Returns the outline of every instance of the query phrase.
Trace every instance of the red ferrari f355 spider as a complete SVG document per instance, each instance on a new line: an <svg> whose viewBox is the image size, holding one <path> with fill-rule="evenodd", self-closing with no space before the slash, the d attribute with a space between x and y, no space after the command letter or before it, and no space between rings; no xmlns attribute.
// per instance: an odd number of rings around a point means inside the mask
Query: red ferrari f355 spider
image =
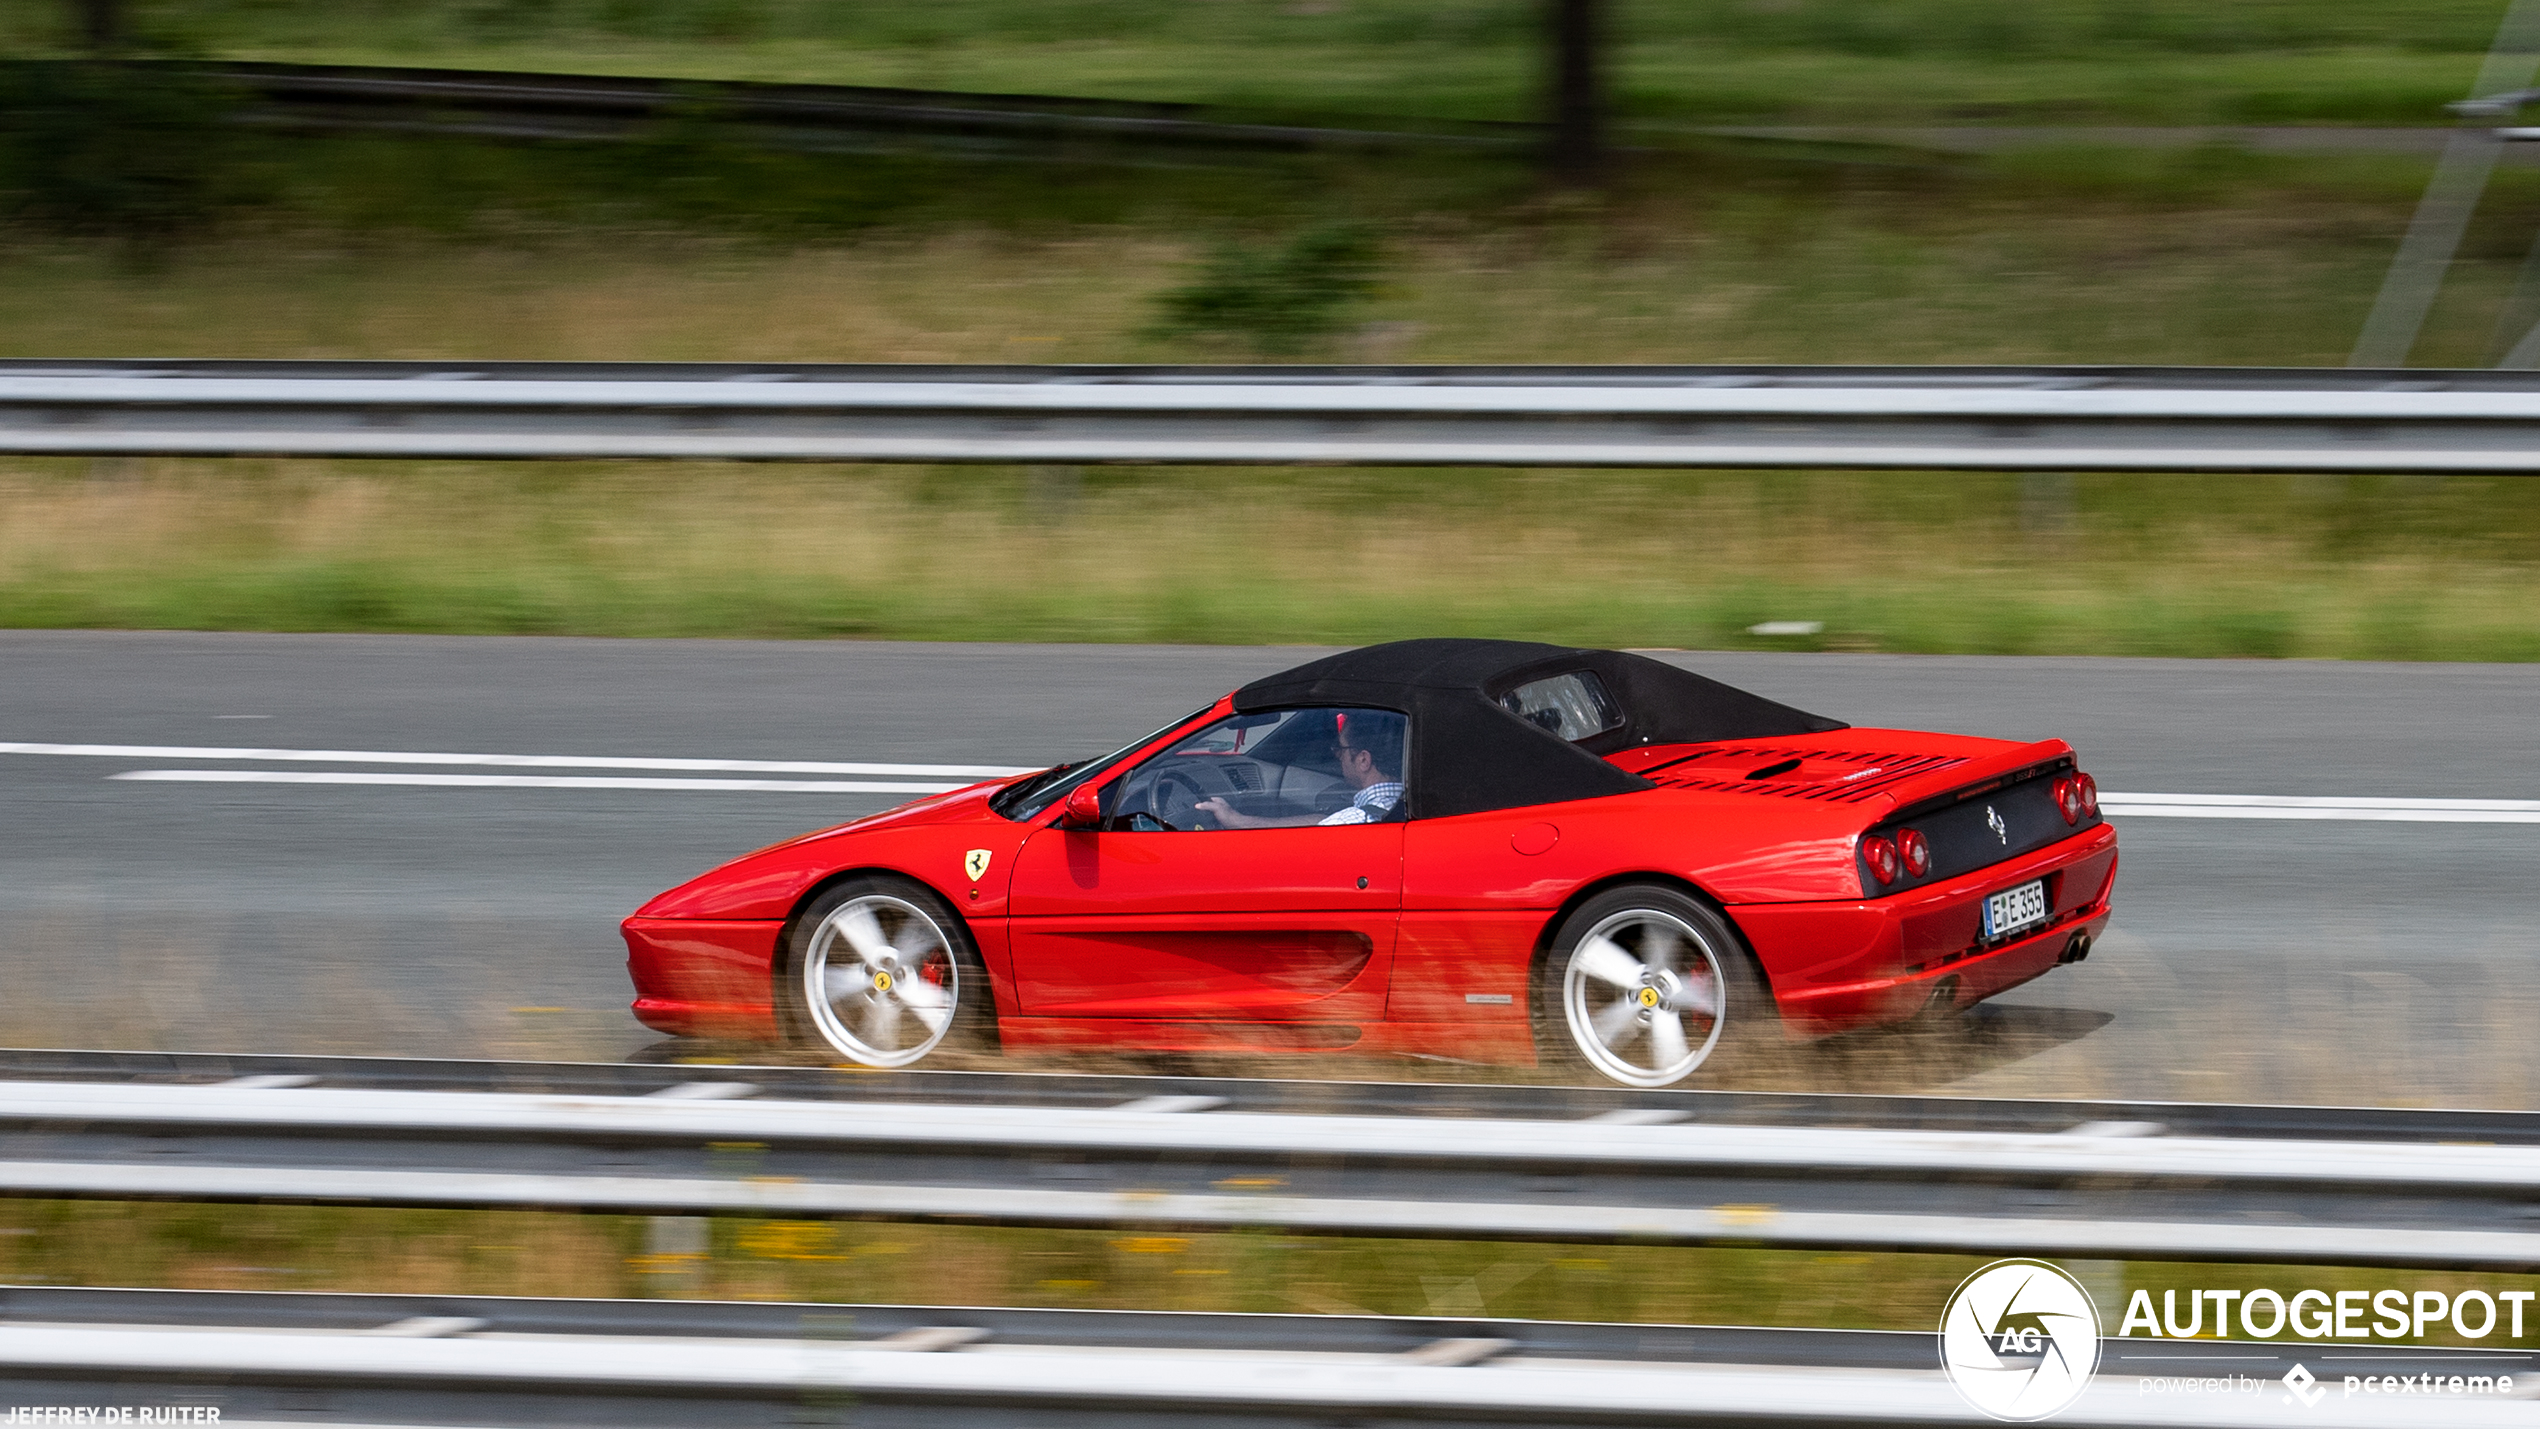
<svg viewBox="0 0 2540 1429"><path fill-rule="evenodd" d="M861 1065L898 1068L951 1048L1418 1054L1508 1064L1552 1061L1634 1087L1671 1086L1760 1039L1804 1037L1965 1007L2084 956L2108 922L2117 840L2069 746L1844 726L1641 656L1509 641L1415 640L1347 652L1262 679L1105 758L928 798L748 855L655 898L623 923L640 1021L665 1032L797 1040Z"/></svg>

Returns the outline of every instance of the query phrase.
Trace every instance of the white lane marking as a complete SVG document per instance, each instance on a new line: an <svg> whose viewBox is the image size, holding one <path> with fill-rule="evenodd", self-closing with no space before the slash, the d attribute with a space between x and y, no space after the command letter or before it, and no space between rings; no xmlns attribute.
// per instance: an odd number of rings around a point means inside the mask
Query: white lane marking
<svg viewBox="0 0 2540 1429"><path fill-rule="evenodd" d="M2104 812L2115 817L2146 817L2454 823L2540 823L2540 800L2407 798L2359 796L2280 796L2102 792L2100 802Z"/></svg>
<svg viewBox="0 0 2540 1429"><path fill-rule="evenodd" d="M693 772L823 774L957 778L965 780L1005 777L1033 772L1036 767L899 763L669 758L294 749L0 742L0 754L221 761L340 763L525 768L626 769Z"/></svg>
<svg viewBox="0 0 2540 1429"><path fill-rule="evenodd" d="M959 783L918 783L845 780L755 780L743 779L381 773L336 771L205 770L163 769L120 772L109 776L111 780L145 782L423 787L783 793L889 793L913 796L951 791L966 786Z"/></svg>

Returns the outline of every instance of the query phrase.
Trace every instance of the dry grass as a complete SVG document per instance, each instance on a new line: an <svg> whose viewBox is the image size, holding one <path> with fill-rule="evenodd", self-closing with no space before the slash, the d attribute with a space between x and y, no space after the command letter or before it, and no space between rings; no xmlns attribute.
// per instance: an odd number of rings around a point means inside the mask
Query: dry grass
<svg viewBox="0 0 2540 1429"><path fill-rule="evenodd" d="M2333 364L2343 359L2405 209L2380 200L2277 192L2179 207L2058 192L2092 157L2074 154L1968 184L1943 178L1859 190L1849 179L1804 192L1712 187L1697 200L1679 188L1620 200L1589 223L1557 209L1399 236L1390 244L1386 287L1356 333L1314 356L1398 362L2143 362ZM839 246L781 248L655 235L438 244L269 237L186 251L138 274L91 250L0 248L0 347L24 355L736 361L1109 362L1241 356L1148 337L1155 294L1184 277L1212 240L1263 220L1188 218L1020 234L973 228L881 233ZM2500 275L2470 270L2431 344L2483 345Z"/></svg>
<svg viewBox="0 0 2540 1429"><path fill-rule="evenodd" d="M482 919L445 919L435 976L429 989L385 985L360 921L305 907L289 920L125 911L121 918L64 913L22 915L0 932L0 965L43 971L17 980L0 1004L0 1045L230 1053L261 1051L316 1055L402 1055L536 1061L616 1061L645 1038L617 999L589 1008L551 1006L554 990L517 966L518 931L492 910ZM292 970L292 996L277 1002L219 976L223 966L286 959Z"/></svg>
<svg viewBox="0 0 2540 1429"><path fill-rule="evenodd" d="M1719 474L1125 470L1082 473L713 465L524 466L174 462L0 464L0 624L49 626L1350 644L1408 634L1483 633L1624 646L1772 646L1743 632L1764 619L1822 619L1829 649L2526 660L2540 655L2540 589L2529 580L2540 494L2507 479L2440 483L2082 478L2065 501L2009 478Z"/></svg>
<svg viewBox="0 0 2540 1429"><path fill-rule="evenodd" d="M2540 557L2540 502L2513 481L2083 478L2069 497L2007 477L1425 472L904 471L814 467L19 462L0 464L0 621L21 625L1343 642L1413 631L1521 634L1629 645L1731 646L1761 619L1822 619L1839 648L2510 659L2540 655L2531 563ZM2040 361L2333 362L2342 355L2402 206L2328 192L2242 190L2192 165L2176 201L2092 191L2081 159L1986 176L1634 192L1593 216L1549 207L1488 223L1441 219L1395 239L1391 285L1355 335L1322 355L1392 361ZM1203 247L1198 233L1155 225L890 230L828 247L788 248L664 235L455 243L274 237L186 251L145 272L78 250L0 249L0 334L19 352L66 355L859 361L1120 361L1230 355L1144 337L1153 298ZM2460 355L2482 344L2501 261L2480 260L2457 283L2426 352Z"/></svg>
<svg viewBox="0 0 2540 1429"><path fill-rule="evenodd" d="M1951 1288L1984 1258L1949 1255L1828 1253L1735 1247L1608 1246L1298 1237L1270 1231L1192 1235L735 1219L711 1222L705 1253L660 1253L643 1218L543 1213L17 1201L0 1208L0 1283L429 1294L540 1295L1193 1311L1354 1313L1930 1331ZM2111 1331L2131 1290L2200 1287L2526 1289L2540 1278L2312 1267L2086 1263L2074 1267L2092 1286ZM2425 1343L2463 1343L2440 1328Z"/></svg>

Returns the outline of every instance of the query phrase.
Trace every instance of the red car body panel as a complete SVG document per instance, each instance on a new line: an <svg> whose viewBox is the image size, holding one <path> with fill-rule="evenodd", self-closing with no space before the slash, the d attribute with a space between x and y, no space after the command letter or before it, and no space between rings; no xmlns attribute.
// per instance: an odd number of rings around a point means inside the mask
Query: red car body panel
<svg viewBox="0 0 2540 1429"><path fill-rule="evenodd" d="M991 976L1000 1042L1009 1048L1402 1053L1521 1065L1533 1061L1533 970L1567 907L1621 880L1669 881L1714 902L1747 940L1792 1036L1813 1036L1909 1017L1938 1000L1963 1007L2035 977L2094 942L2108 924L2117 835L2093 815L2067 836L1974 870L1886 892L1855 861L1862 836L1903 811L1927 809L2072 766L2070 747L1898 730L1846 729L1757 740L1640 745L1606 760L1654 787L1600 797L1353 827L1148 831L1064 828L1056 808L1016 823L990 807L1002 784L975 785L751 853L651 900L623 925L640 1022L673 1034L772 1037L780 1030L771 995L790 919L824 884L847 873L892 873L926 884L965 917ZM1985 897L2043 879L2051 911L2046 922L1989 945L1978 930ZM1122 771L1232 707L1224 700L1119 763ZM964 862L984 850L987 869L972 879Z"/></svg>
<svg viewBox="0 0 2540 1429"><path fill-rule="evenodd" d="M777 1029L769 994L769 973L783 924L780 920L661 919L638 916L627 919L620 928L629 950L629 972L640 993L633 1012L647 1026L684 1035L753 1038L774 1037Z"/></svg>
<svg viewBox="0 0 2540 1429"><path fill-rule="evenodd" d="M1027 1016L1365 1021L1382 1019L1400 901L1404 825L1370 824L1327 829L1287 828L1220 830L1205 836L1041 828L1025 843L1011 875L1008 924L1016 1001Z"/></svg>
<svg viewBox="0 0 2540 1429"><path fill-rule="evenodd" d="M2105 824L2032 854L1904 894L1877 900L1741 905L1726 909L1769 974L1785 1024L1796 1033L1824 1033L1911 1016L1932 1001L1932 989L1945 978L1957 978L1951 1004L1963 1007L2028 980L2051 967L2077 934L2093 941L2106 929L2116 858L2116 832ZM1979 909L1984 896L2040 878L2046 879L2051 915L2045 923L2016 941L1987 949L1978 938Z"/></svg>

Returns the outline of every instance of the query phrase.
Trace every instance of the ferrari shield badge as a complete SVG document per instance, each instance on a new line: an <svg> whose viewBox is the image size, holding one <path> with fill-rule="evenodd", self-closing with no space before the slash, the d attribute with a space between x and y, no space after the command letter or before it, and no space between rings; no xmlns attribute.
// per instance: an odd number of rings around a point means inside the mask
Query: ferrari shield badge
<svg viewBox="0 0 2540 1429"><path fill-rule="evenodd" d="M973 849L966 852L964 860L964 868L970 880L976 882L982 878L989 867L992 857L992 851L987 849Z"/></svg>

